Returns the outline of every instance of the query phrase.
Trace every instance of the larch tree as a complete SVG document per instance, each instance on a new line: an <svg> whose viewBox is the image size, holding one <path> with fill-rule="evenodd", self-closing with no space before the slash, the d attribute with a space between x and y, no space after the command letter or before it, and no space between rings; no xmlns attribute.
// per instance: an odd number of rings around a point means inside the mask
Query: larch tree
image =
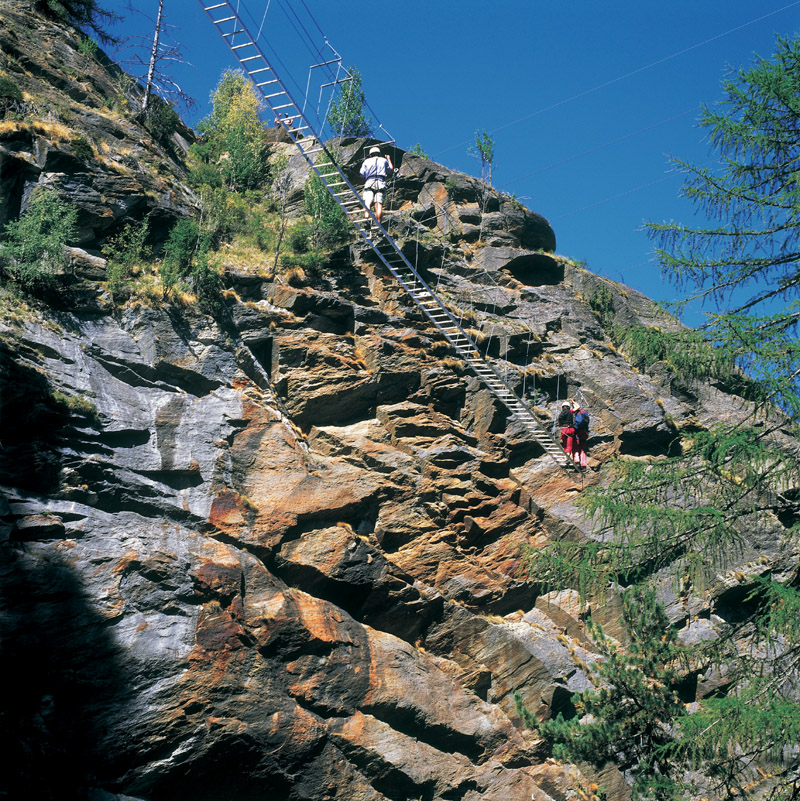
<svg viewBox="0 0 800 801"><path fill-rule="evenodd" d="M489 132L484 130L480 132L475 131L475 144L468 149L469 154L480 161L481 167L481 180L491 186L492 182L494 158L495 156L495 143L493 138Z"/></svg>
<svg viewBox="0 0 800 801"><path fill-rule="evenodd" d="M117 15L104 9L94 0L32 0L33 7L42 13L83 29L89 28L95 32L103 42L115 41L104 28L103 26L119 19Z"/></svg>
<svg viewBox="0 0 800 801"><path fill-rule="evenodd" d="M362 77L359 71L353 67L348 67L350 79L342 82L340 93L331 103L327 116L327 121L332 131L334 136L355 137L363 137L370 136L372 132L372 124L365 110L366 106L366 101Z"/></svg>
<svg viewBox="0 0 800 801"><path fill-rule="evenodd" d="M606 660L591 673L595 688L574 699L577 709L590 717L539 723L525 715L563 759L587 760L593 743L597 760L614 759L631 779L637 798L753 798L786 801L800 797L800 594L795 554L800 526L800 341L800 38L778 38L775 55L730 72L723 85L723 100L703 109L700 122L718 159L707 167L676 161L686 175L683 192L711 222L706 226L649 223L663 272L686 293L677 310L702 302L713 308L702 327L669 332L643 327L615 331L615 339L633 363L645 370L656 361L665 362L682 382L711 382L742 399L742 413L734 420L679 431L668 453L649 461L620 459L615 463L611 483L586 495L586 511L603 534L595 543L556 543L530 557L533 576L551 588L573 587L597 599L608 586L622 587L631 646L620 651L596 625L588 627ZM659 626L642 626L662 614L652 594L641 589L670 573L681 593L701 595L716 575L732 566L750 538L776 539L790 557L782 572L766 562L739 569L741 608L737 619L714 620L714 636L703 643L679 647L662 616ZM717 691L688 706L679 702L679 690L688 677L712 673L723 678Z"/></svg>

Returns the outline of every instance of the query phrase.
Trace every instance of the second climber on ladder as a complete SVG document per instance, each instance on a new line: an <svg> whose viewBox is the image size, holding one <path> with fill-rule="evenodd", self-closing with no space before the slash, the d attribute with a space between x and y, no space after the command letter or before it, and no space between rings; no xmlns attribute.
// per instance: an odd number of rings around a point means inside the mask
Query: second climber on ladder
<svg viewBox="0 0 800 801"><path fill-rule="evenodd" d="M374 146L369 149L369 154L362 164L360 174L365 180L363 197L365 206L369 211L374 201L375 207L374 216L380 224L382 215L384 196L387 184L387 178L394 169L390 158L382 156L380 147ZM364 214L366 220L369 214Z"/></svg>

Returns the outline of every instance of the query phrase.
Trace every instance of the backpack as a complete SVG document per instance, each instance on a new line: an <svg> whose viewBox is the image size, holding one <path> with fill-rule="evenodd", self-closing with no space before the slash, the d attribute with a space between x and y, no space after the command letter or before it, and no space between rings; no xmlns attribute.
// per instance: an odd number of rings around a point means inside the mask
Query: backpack
<svg viewBox="0 0 800 801"><path fill-rule="evenodd" d="M583 409L579 409L574 416L574 428L578 431L589 431L589 415L587 411Z"/></svg>

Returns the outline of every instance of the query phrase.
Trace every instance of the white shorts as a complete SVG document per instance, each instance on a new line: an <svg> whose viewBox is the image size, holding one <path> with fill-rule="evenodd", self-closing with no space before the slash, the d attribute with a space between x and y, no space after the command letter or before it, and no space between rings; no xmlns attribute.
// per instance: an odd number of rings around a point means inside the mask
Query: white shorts
<svg viewBox="0 0 800 801"><path fill-rule="evenodd" d="M383 205L386 186L385 181L369 180L365 185L363 197L365 205L369 207L372 203L374 198L375 204Z"/></svg>

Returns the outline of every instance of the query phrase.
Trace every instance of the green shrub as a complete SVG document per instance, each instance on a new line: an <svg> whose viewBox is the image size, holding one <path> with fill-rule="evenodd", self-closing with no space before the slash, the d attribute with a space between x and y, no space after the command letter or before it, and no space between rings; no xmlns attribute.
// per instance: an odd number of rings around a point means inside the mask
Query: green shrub
<svg viewBox="0 0 800 801"><path fill-rule="evenodd" d="M429 154L424 151L420 143L416 143L408 152L409 154L417 156L423 158L429 158Z"/></svg>
<svg viewBox="0 0 800 801"><path fill-rule="evenodd" d="M247 199L239 194L230 192L222 186L214 187L205 184L200 190L201 208L201 225L203 233L209 236L212 246L216 247L221 243L228 240L234 235L246 229L248 216L250 212L250 205Z"/></svg>
<svg viewBox="0 0 800 801"><path fill-rule="evenodd" d="M291 250L296 254L306 253L309 249L310 241L313 231L312 225L305 221L300 221L290 227L287 233L288 243Z"/></svg>
<svg viewBox="0 0 800 801"><path fill-rule="evenodd" d="M357 69L349 66L348 70L352 76L351 80L343 83L339 96L331 103L328 115L328 121L334 136L357 137L369 136L372 131L371 122L365 112L366 103L362 77Z"/></svg>
<svg viewBox="0 0 800 801"><path fill-rule="evenodd" d="M606 327L610 328L613 323L614 315L614 299L613 294L607 285L601 284L595 287L586 299L587 304L598 317L599 321Z"/></svg>
<svg viewBox="0 0 800 801"><path fill-rule="evenodd" d="M23 98L22 92L17 84L14 80L4 73L0 73L0 101L6 100L4 101L22 102Z"/></svg>
<svg viewBox="0 0 800 801"><path fill-rule="evenodd" d="M66 265L64 246L75 234L77 210L74 206L62 200L53 188L41 188L34 191L27 208L18 220L7 224L0 247L0 257L11 277L27 291L32 291L52 285L56 273Z"/></svg>
<svg viewBox="0 0 800 801"><path fill-rule="evenodd" d="M225 136L224 144L226 149L225 156L221 161L221 172L224 181L231 189L240 191L259 187L264 185L268 178L268 155L266 143L262 139L252 138L244 124L236 123L230 127Z"/></svg>
<svg viewBox="0 0 800 801"><path fill-rule="evenodd" d="M180 119L173 107L158 96L152 95L150 99L144 122L145 127L158 142L165 143L170 139L175 132Z"/></svg>
<svg viewBox="0 0 800 801"><path fill-rule="evenodd" d="M312 173L306 182L304 190L304 205L306 213L312 218L312 234L315 247L319 248L323 247L332 248L345 241L349 235L350 227L349 221L339 205L332 196L322 181L316 174Z"/></svg>
<svg viewBox="0 0 800 801"><path fill-rule="evenodd" d="M94 158L94 151L88 140L84 136L80 136L73 140L71 144L74 155L82 161L87 162Z"/></svg>
<svg viewBox="0 0 800 801"><path fill-rule="evenodd" d="M79 54L89 58L96 58L99 51L99 45L95 40L88 36L83 36L80 40L78 47Z"/></svg>
<svg viewBox="0 0 800 801"><path fill-rule="evenodd" d="M56 405L62 409L71 417L82 417L96 423L100 421L100 415L96 405L83 395L68 395L58 391L52 392L52 399Z"/></svg>
<svg viewBox="0 0 800 801"><path fill-rule="evenodd" d="M191 166L189 175L191 185L196 188L204 187L219 188L223 186L222 175L218 167L207 162L199 159ZM194 151L198 145L192 145L190 150Z"/></svg>
<svg viewBox="0 0 800 801"><path fill-rule="evenodd" d="M183 278L188 274L199 241L199 228L196 222L187 219L183 219L178 221L172 229L164 246L163 259L161 266L161 276L165 289L172 289Z"/></svg>
<svg viewBox="0 0 800 801"><path fill-rule="evenodd" d="M131 276L133 267L142 260L150 257L150 250L145 244L149 231L149 216L140 222L132 222L126 223L119 233L109 239L103 247L101 252L107 260L106 276L107 280L107 288L115 299L119 299L125 292L126 285Z"/></svg>
<svg viewBox="0 0 800 801"><path fill-rule="evenodd" d="M255 206L250 206L243 229L243 234L256 246L261 250L266 251L271 250L275 245L276 234L270 224L267 212L262 208Z"/></svg>
<svg viewBox="0 0 800 801"><path fill-rule="evenodd" d="M269 178L268 147L264 137L264 127L258 115L259 102L252 85L242 71L226 70L212 96L213 108L212 113L198 124L198 129L204 138L194 152L204 161L217 166L223 182L229 190L242 191L263 187Z"/></svg>
<svg viewBox="0 0 800 801"><path fill-rule="evenodd" d="M221 287L220 273L210 264L208 256L209 250L209 241L202 237L198 245L198 252L196 260L189 277L189 282L198 299L200 307L211 314L218 310L220 302L219 291Z"/></svg>
<svg viewBox="0 0 800 801"><path fill-rule="evenodd" d="M210 314L218 309L220 301L219 291L221 282L218 270L212 266L209 259L212 243L211 235L201 232L197 222L185 219L177 222L171 231L164 248L164 256L161 266L160 272L165 294L182 282L197 295L199 306Z"/></svg>

